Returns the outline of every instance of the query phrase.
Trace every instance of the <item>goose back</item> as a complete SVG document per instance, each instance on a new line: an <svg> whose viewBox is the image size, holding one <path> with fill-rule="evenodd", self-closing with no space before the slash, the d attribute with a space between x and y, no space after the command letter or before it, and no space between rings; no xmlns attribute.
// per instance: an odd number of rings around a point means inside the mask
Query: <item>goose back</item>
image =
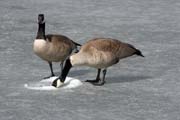
<svg viewBox="0 0 180 120"><path fill-rule="evenodd" d="M71 59L73 59L73 63L76 64L80 65L80 64L92 67L99 68L106 68L114 64L118 63L119 60L135 54L135 48L129 44L121 42L121 41L115 39L105 38L95 38L97 39L93 39L84 44L80 50L80 52L79 53L72 56L71 55ZM80 59L82 60L77 60Z"/></svg>

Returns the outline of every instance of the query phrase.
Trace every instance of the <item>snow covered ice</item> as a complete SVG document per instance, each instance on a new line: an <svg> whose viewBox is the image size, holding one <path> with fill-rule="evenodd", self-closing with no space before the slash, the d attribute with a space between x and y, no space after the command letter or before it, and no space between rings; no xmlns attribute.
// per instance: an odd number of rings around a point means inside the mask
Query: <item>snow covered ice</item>
<svg viewBox="0 0 180 120"><path fill-rule="evenodd" d="M30 83L24 84L24 87L28 89L37 90L51 90L66 89L70 89L78 87L82 85L83 84L80 80L70 77L66 77L66 81L65 79L64 84L62 87L56 88L50 84L52 84L52 82L58 77L50 77L52 78L42 80L39 82Z"/></svg>

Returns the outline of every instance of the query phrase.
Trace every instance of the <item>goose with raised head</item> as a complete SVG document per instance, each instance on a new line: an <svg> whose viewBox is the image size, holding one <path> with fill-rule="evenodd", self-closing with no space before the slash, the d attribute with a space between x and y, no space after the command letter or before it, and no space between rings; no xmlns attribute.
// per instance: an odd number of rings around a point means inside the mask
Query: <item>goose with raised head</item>
<svg viewBox="0 0 180 120"><path fill-rule="evenodd" d="M44 78L48 78L52 76L55 76L53 70L52 62L61 62L60 66L61 68L61 72L62 74L63 64L63 63L70 54L75 50L77 50L77 46L79 46L81 45L73 41L67 37L62 35L54 34L50 34L46 35L45 32L45 25L44 14L39 14L38 17L38 30L36 38L34 41L33 45L33 49L34 53L42 59L48 62L51 71L51 75Z"/></svg>
<svg viewBox="0 0 180 120"><path fill-rule="evenodd" d="M72 66L78 66L82 65L96 68L98 70L96 79L94 80L88 80L85 82L89 82L95 85L103 85L105 82L105 77L108 66L109 67L113 65L118 63L120 59L122 59L133 55L137 55L143 57L144 57L140 50L136 49L134 46L127 43L125 43L115 39L105 38L97 38L89 41L82 46L79 52L70 56L67 60L65 64L65 66L61 75L60 77L53 81L52 86L59 87L63 84L65 80L68 73ZM101 69L103 69L103 76L101 79L100 77Z"/></svg>

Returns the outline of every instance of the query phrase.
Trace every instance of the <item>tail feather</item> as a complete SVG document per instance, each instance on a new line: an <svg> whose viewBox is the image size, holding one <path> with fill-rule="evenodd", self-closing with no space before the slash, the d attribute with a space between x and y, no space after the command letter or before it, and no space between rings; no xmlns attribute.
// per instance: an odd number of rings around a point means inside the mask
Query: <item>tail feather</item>
<svg viewBox="0 0 180 120"><path fill-rule="evenodd" d="M82 45L73 41L73 43L77 46L82 46Z"/></svg>
<svg viewBox="0 0 180 120"><path fill-rule="evenodd" d="M128 46L136 50L134 54L139 55L137 56L145 57L140 50L136 49L133 45L129 44L127 44Z"/></svg>
<svg viewBox="0 0 180 120"><path fill-rule="evenodd" d="M145 57L140 50L136 49L136 50L135 54L142 57Z"/></svg>
<svg viewBox="0 0 180 120"><path fill-rule="evenodd" d="M82 45L73 41L72 41L75 45L74 53L78 53L79 51L78 47L76 46L80 46L81 48Z"/></svg>

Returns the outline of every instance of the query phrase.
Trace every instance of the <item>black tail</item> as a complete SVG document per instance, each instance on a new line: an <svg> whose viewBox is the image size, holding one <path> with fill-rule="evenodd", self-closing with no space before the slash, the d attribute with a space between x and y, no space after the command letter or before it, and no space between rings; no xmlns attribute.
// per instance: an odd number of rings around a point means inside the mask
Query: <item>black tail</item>
<svg viewBox="0 0 180 120"><path fill-rule="evenodd" d="M135 54L142 57L145 57L140 50L136 49L136 50Z"/></svg>
<svg viewBox="0 0 180 120"><path fill-rule="evenodd" d="M137 56L145 57L140 50L136 49L133 45L129 44L127 44L128 46L136 50L134 54L139 55Z"/></svg>
<svg viewBox="0 0 180 120"><path fill-rule="evenodd" d="M82 46L82 45L73 41L73 43L77 46Z"/></svg>

